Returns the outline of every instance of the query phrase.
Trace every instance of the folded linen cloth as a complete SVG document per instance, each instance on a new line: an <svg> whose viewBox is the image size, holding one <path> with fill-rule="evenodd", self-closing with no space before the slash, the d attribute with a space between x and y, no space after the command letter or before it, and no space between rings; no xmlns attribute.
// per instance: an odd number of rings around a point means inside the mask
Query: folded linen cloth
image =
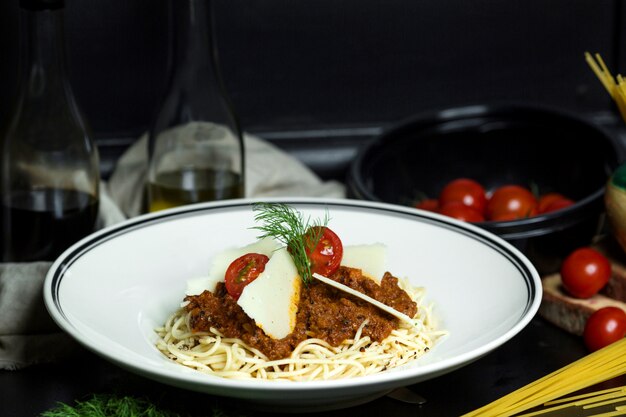
<svg viewBox="0 0 626 417"><path fill-rule="evenodd" d="M48 262L28 263L0 263L0 369L14 370L33 364L54 361L66 357L76 350L78 345L57 327L46 311L43 300L43 280L52 263ZM345 197L345 186L337 181L322 182L307 166L268 142L250 135L244 135L246 158L245 197L291 196L302 196L340 198ZM121 156L109 181L102 183L100 194L100 205L97 228L107 227L142 213L143 193L147 169L147 135L143 135Z"/></svg>

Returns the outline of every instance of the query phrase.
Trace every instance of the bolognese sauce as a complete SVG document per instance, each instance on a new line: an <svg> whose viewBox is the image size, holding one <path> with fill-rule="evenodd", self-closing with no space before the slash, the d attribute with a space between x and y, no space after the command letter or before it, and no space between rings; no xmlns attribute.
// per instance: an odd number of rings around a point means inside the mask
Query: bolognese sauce
<svg viewBox="0 0 626 417"><path fill-rule="evenodd" d="M314 281L302 287L294 331L282 339L274 339L266 335L227 292L223 283L219 283L214 293L206 291L199 295L185 297L188 304L184 307L189 314L189 324L192 332L206 332L214 328L226 337L240 339L263 353L271 360L288 357L298 344L308 338L319 338L336 347L347 339L352 338L363 323L367 321L362 330L362 336L369 336L372 341L383 341L398 325L398 319L381 310L372 304L318 281ZM411 317L417 313L417 305L406 292L398 286L398 279L387 272L379 284L362 274L361 270L342 266L329 278L367 295Z"/></svg>

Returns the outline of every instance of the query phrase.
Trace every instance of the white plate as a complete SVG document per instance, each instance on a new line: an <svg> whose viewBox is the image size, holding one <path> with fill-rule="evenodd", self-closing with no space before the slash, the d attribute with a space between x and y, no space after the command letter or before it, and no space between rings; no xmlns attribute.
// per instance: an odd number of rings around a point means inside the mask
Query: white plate
<svg viewBox="0 0 626 417"><path fill-rule="evenodd" d="M259 232L250 229L255 224L250 199L194 205L138 217L89 236L67 250L54 264L47 275L44 288L46 306L56 322L80 343L105 358L131 371L166 384L212 394L243 399L262 406L279 405L290 409L333 408L351 405L380 395L392 389L436 377L472 362L506 342L523 329L537 312L541 297L539 276L529 261L517 250L501 239L477 227L435 214L393 205L349 200L326 200L294 198L282 201L315 218L322 217L327 208L331 218L329 225L347 245L381 242L388 246L388 269L396 276L409 278L413 284L426 287L429 301L435 302L434 313L450 335L430 352L409 366L370 376L334 381L298 382L240 381L208 376L171 362L154 347L154 328L161 325L182 301L187 279L207 274L212 255L228 248L253 242Z"/></svg>

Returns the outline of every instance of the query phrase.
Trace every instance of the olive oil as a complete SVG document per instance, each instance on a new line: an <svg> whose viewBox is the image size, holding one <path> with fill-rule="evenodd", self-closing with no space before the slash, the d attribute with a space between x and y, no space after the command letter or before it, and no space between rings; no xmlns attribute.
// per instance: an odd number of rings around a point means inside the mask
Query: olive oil
<svg viewBox="0 0 626 417"><path fill-rule="evenodd" d="M187 168L181 170L161 172L156 176L156 180L148 184L149 210L151 212L187 204L210 201L244 197L243 180L240 175L230 171L221 171L210 169Z"/></svg>
<svg viewBox="0 0 626 417"><path fill-rule="evenodd" d="M9 195L7 200L0 206L0 217L3 221L0 227L2 238L2 261L7 262L28 262L40 260L53 261L66 249L85 236L94 231L98 210L98 204L97 199L88 194L77 191L47 188L33 190L29 192L15 192Z"/></svg>

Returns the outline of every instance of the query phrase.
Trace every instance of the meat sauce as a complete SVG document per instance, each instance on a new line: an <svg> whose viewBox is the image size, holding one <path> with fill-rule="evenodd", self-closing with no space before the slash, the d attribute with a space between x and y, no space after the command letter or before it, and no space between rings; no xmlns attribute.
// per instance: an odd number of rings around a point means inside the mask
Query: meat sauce
<svg viewBox="0 0 626 417"><path fill-rule="evenodd" d="M214 293L206 291L199 295L185 297L189 302L185 308L190 314L190 325L193 332L207 331L212 327L227 337L238 338L262 352L272 360L288 357L298 344L308 338L320 338L335 347L353 336L364 321L369 320L362 332L362 336L369 336L372 341L383 341L398 325L398 319L367 302L313 279L308 285L302 287L294 331L283 339L273 339L264 333L227 292L223 283L219 283ZM398 287L398 279L387 272L379 284L361 274L361 270L341 266L330 278L367 295L411 317L417 312L417 304L413 302L405 291Z"/></svg>

